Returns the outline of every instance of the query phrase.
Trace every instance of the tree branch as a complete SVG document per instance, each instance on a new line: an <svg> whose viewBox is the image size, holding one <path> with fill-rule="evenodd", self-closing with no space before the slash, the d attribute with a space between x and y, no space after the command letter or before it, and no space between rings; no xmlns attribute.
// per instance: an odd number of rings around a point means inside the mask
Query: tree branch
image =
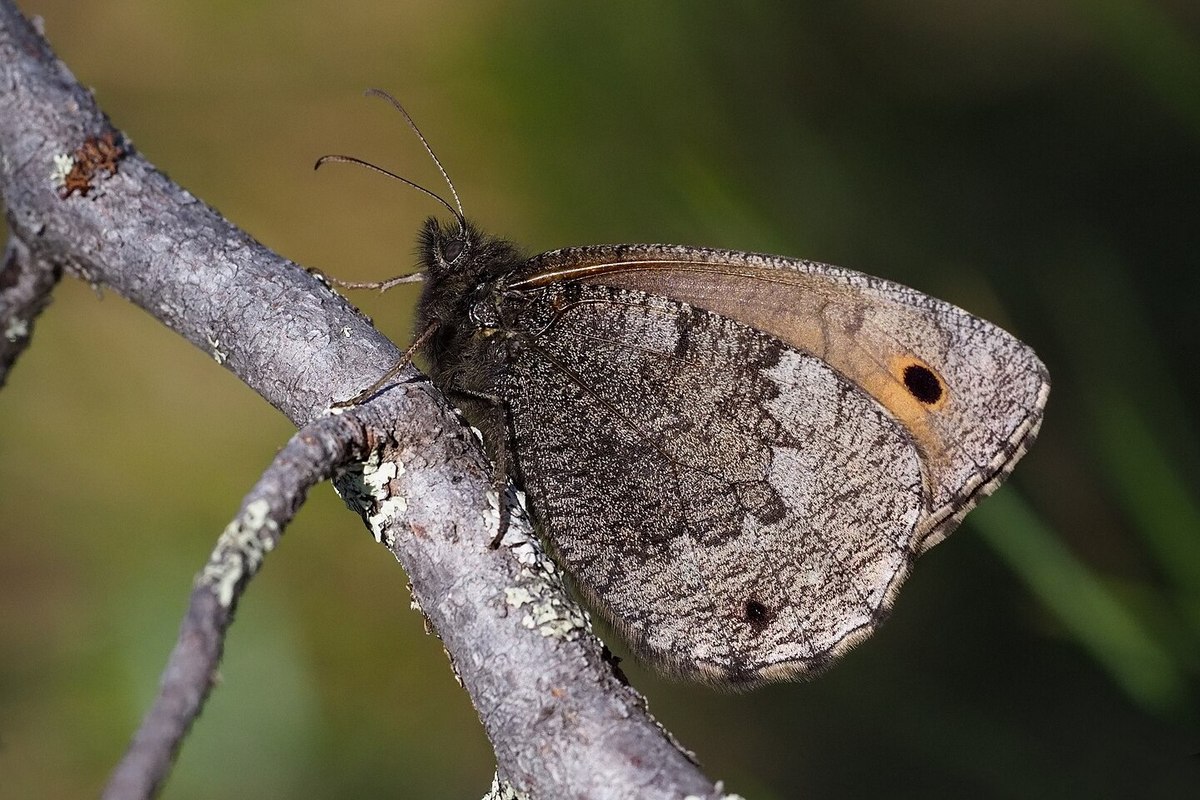
<svg viewBox="0 0 1200 800"><path fill-rule="evenodd" d="M496 524L496 498L487 499L491 473L476 441L441 397L409 370L403 383L355 412L370 434L367 462L338 482L339 489L408 571L415 599L440 637L494 745L500 778L530 797L684 797L720 793L648 715L642 698L618 679L579 611L519 517L499 550L487 548ZM36 264L49 264L125 296L213 357L300 426L321 416L332 399L351 397L395 362L400 353L361 314L311 274L274 254L157 171L108 120L9 0L0 0L0 181L12 236ZM113 173L104 168L102 146L93 164L87 160L109 133L120 154ZM85 174L49 176L73 152L76 164L90 164ZM64 195L81 180L86 188Z"/></svg>
<svg viewBox="0 0 1200 800"><path fill-rule="evenodd" d="M107 800L153 797L165 780L178 749L214 685L226 635L242 593L261 566L267 553L274 549L312 486L331 477L338 466L368 457L367 433L351 413L318 419L295 434L244 499L236 517L224 530L207 564L196 579L185 618L161 682L159 693L102 796Z"/></svg>
<svg viewBox="0 0 1200 800"><path fill-rule="evenodd" d="M49 302L51 292L61 276L61 271L50 263L32 258L28 248L16 236L9 236L0 266L0 388L4 384L15 361L28 345L32 335L34 321Z"/></svg>

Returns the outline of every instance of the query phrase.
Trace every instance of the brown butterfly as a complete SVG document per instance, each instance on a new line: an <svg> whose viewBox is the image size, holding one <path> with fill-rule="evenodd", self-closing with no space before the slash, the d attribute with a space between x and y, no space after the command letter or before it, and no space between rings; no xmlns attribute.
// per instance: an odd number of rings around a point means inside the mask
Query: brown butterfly
<svg viewBox="0 0 1200 800"><path fill-rule="evenodd" d="M636 650L670 673L726 684L745 685L815 673L868 636L886 616L916 557L949 534L972 507L1001 484L1037 435L1049 389L1048 372L1032 350L1005 331L956 307L890 281L815 262L735 251L668 245L614 245L567 248L525 259L510 243L479 232L457 208L419 185L452 213L453 222L427 221L420 238L422 290L414 350L428 360L431 378L478 427L500 473L524 488L534 524L587 599L629 639Z"/></svg>

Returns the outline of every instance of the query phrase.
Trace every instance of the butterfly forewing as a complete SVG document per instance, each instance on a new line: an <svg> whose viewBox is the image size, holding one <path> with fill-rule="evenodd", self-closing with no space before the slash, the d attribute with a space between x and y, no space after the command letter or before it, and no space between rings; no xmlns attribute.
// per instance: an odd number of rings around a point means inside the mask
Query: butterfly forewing
<svg viewBox="0 0 1200 800"><path fill-rule="evenodd" d="M537 286L562 281L623 287L675 299L738 321L818 358L887 409L913 439L921 455L928 495L928 512L915 547L920 551L941 540L978 500L999 485L1036 434L1049 388L1046 370L1031 349L1001 329L954 306L898 284L825 264L737 252L661 245L576 247L534 258L519 285Z"/></svg>

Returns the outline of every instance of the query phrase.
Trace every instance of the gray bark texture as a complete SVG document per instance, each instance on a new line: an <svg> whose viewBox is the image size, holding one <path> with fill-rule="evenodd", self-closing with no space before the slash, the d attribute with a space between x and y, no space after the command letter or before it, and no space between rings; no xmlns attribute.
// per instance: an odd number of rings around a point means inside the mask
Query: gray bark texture
<svg viewBox="0 0 1200 800"><path fill-rule="evenodd" d="M714 797L721 793L648 714L643 698L621 680L520 516L498 550L487 547L497 525L496 498L488 499L492 473L474 436L441 397L410 369L400 384L355 409L342 424L325 415L332 399L352 397L397 361L401 354L359 312L318 278L262 246L149 164L105 116L38 32L8 0L0 0L0 183L11 238L0 271L0 381L31 335L33 319L63 272L123 295L218 361L294 422L307 440L309 461L272 466L286 490L255 486L239 516L258 498L280 533L311 482L336 473L339 490L406 569L416 601L441 640L494 745L500 783L530 798L655 798ZM218 641L197 648L214 661L182 679L175 663L164 677L164 693L181 679L199 708L221 648ZM69 193L50 176L58 156L76 154L76 163L96 155L94 169L77 176L89 190ZM119 771L109 789L108 797L148 796L158 781L143 773L127 785ZM105 141L122 153L114 173L103 165ZM201 613L208 624L223 625L212 608Z"/></svg>

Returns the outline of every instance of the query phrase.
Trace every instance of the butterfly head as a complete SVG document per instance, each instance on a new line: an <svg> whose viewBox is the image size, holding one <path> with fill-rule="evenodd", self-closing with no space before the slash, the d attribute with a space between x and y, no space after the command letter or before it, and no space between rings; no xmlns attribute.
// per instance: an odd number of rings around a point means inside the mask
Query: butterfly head
<svg viewBox="0 0 1200 800"><path fill-rule="evenodd" d="M419 256L422 270L430 283L455 284L459 290L455 294L468 295L472 287L512 271L523 259L514 245L505 240L485 234L468 221L456 219L445 223L431 216L422 228L419 241Z"/></svg>

